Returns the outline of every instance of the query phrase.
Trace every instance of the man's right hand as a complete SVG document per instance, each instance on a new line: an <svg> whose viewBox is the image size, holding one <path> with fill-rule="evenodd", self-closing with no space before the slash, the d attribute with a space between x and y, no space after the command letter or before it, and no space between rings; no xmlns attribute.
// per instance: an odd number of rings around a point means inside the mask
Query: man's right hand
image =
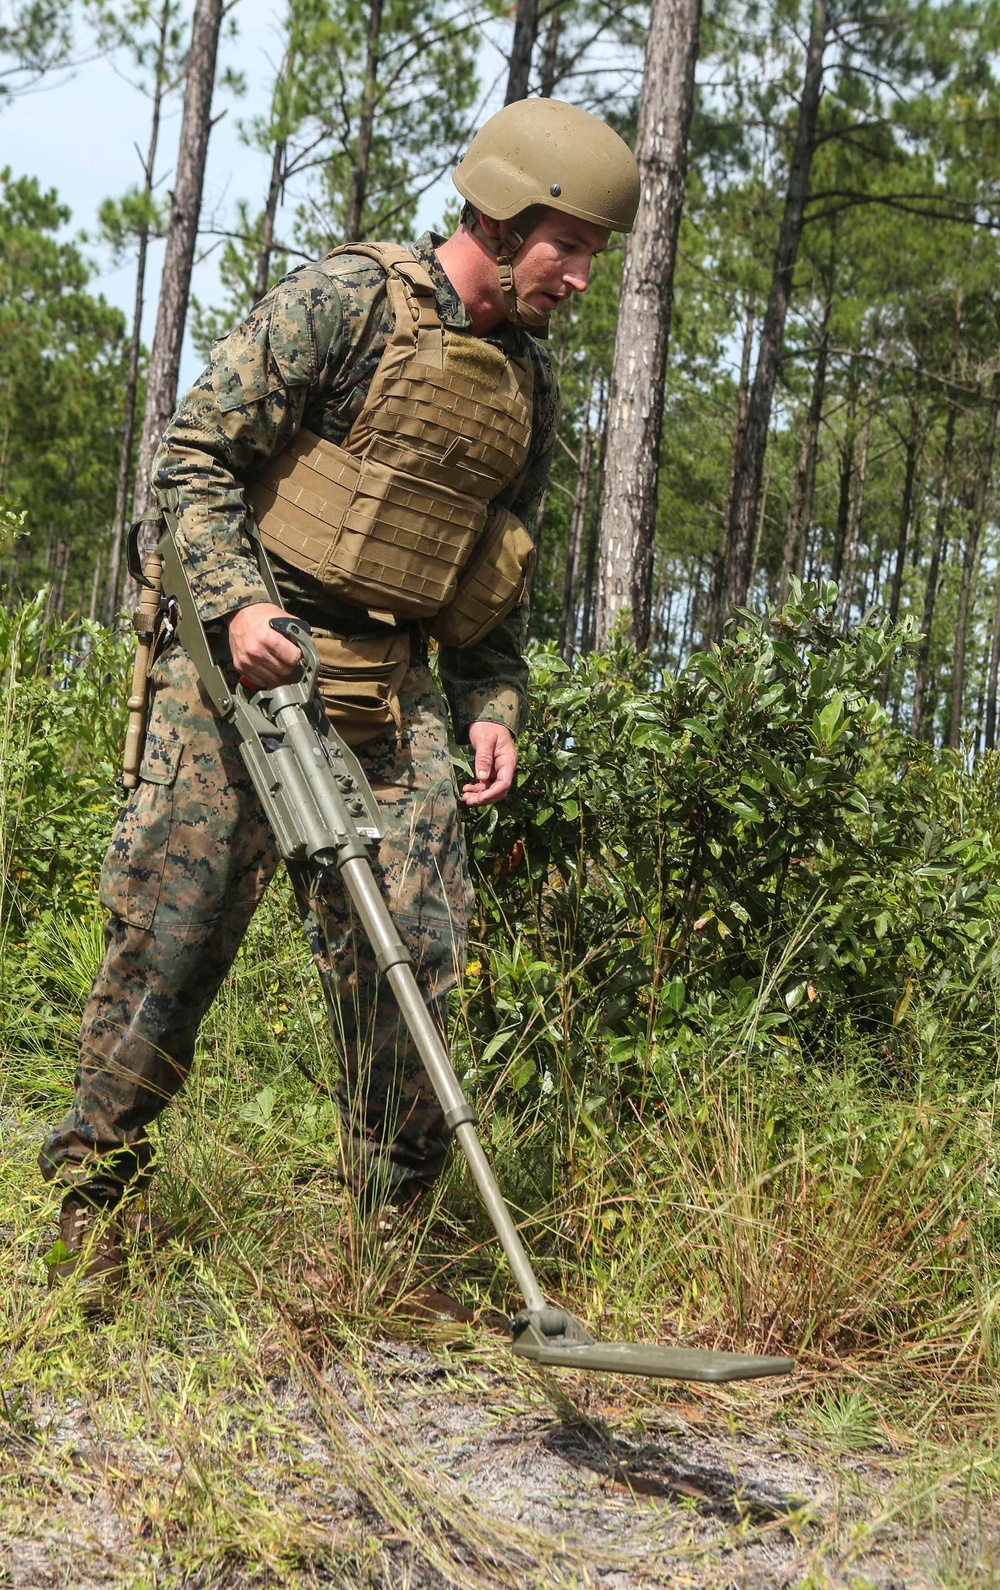
<svg viewBox="0 0 1000 1590"><path fill-rule="evenodd" d="M301 658L299 648L291 641L270 627L270 620L280 617L290 618L294 616L278 606L261 602L238 610L228 621L229 641L233 662L243 682L254 689L272 688L289 680Z"/></svg>

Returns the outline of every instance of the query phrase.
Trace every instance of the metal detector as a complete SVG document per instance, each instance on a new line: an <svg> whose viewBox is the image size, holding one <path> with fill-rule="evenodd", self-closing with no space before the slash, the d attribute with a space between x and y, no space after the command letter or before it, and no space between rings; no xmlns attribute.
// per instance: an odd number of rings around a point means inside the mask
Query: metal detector
<svg viewBox="0 0 1000 1590"><path fill-rule="evenodd" d="M175 515L165 512L168 533L162 538L163 581L178 639L192 659L218 714L233 724L239 736L240 750L284 860L325 870L337 869L397 1002L452 1133L457 1138L526 1306L511 1321L513 1353L538 1365L712 1382L786 1374L795 1367L792 1359L633 1344L598 1342L568 1310L548 1305L476 1132L479 1117L464 1095L443 1042L420 993L409 953L396 930L370 867L382 835L379 808L359 762L331 726L316 691L318 660L307 626L290 619L273 619L272 625L301 649L302 667L299 680L248 695L242 686L231 687L214 657L174 543ZM262 576L276 605L282 605L263 548L254 537Z"/></svg>

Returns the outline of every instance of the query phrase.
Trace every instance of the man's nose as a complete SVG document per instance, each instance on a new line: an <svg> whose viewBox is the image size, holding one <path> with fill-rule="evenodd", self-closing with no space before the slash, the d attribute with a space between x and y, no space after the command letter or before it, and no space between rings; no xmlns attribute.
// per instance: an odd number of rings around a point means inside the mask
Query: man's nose
<svg viewBox="0 0 1000 1590"><path fill-rule="evenodd" d="M592 260L588 259L584 261L575 260L568 264L564 272L564 280L571 289L578 292L584 292L588 285Z"/></svg>

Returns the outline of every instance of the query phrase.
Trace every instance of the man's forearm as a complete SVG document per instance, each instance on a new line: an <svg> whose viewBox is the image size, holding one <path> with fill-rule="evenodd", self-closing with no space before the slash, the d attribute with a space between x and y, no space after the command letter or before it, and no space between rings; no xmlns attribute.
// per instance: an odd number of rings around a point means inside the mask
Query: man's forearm
<svg viewBox="0 0 1000 1590"><path fill-rule="evenodd" d="M439 666L442 685L450 707L456 738L461 742L467 741L470 726L477 722L490 722L504 725L514 737L518 734L526 717L528 670L522 652L527 624L527 606L526 602L509 614L479 645L464 648L442 647L439 654Z"/></svg>

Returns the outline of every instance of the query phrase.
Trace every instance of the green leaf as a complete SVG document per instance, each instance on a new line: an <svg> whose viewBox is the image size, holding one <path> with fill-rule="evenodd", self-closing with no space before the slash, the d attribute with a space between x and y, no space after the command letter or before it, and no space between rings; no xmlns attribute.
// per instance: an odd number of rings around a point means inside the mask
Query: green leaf
<svg viewBox="0 0 1000 1590"><path fill-rule="evenodd" d="M514 1035L515 1029L507 1028L494 1034L479 1057L477 1063L481 1066L486 1066L503 1047Z"/></svg>
<svg viewBox="0 0 1000 1590"><path fill-rule="evenodd" d="M837 692L818 714L818 728L817 739L822 745L829 746L842 731L844 724L844 696Z"/></svg>
<svg viewBox="0 0 1000 1590"><path fill-rule="evenodd" d="M675 1013L681 1010L685 1002L686 993L684 981L680 978L674 978L665 984L662 993L662 1001L665 1008Z"/></svg>

